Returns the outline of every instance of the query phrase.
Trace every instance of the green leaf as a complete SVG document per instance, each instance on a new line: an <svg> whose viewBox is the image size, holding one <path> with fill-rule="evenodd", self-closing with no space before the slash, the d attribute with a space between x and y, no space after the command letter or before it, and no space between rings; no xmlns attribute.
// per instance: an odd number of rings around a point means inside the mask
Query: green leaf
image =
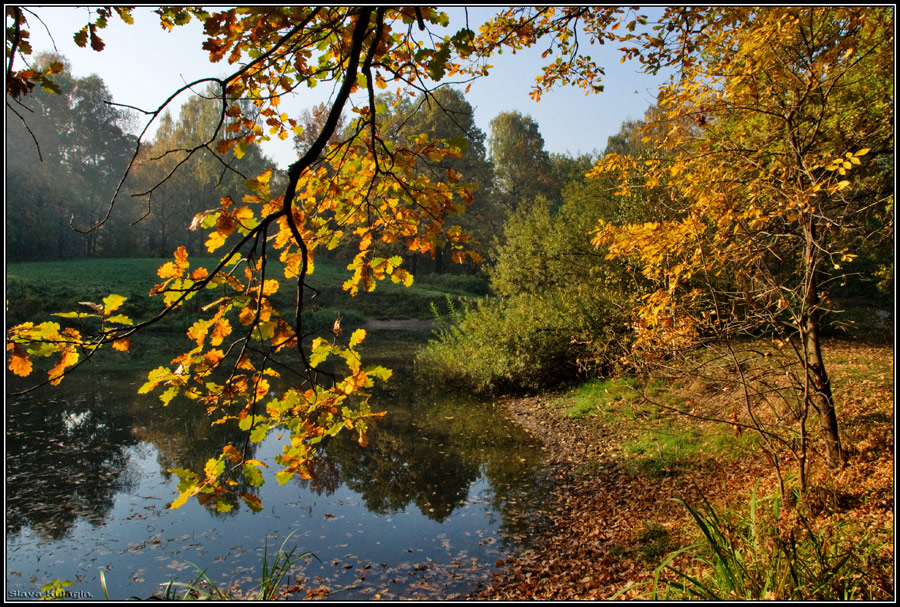
<svg viewBox="0 0 900 607"><path fill-rule="evenodd" d="M176 509L180 507L186 503L188 499L197 493L198 489L198 485L190 484L187 488L180 492L179 497L174 500L168 507L171 509Z"/></svg>
<svg viewBox="0 0 900 607"><path fill-rule="evenodd" d="M310 361L310 366L314 368L326 360L331 353L331 347L323 338L317 338L313 340L309 361Z"/></svg>
<svg viewBox="0 0 900 607"><path fill-rule="evenodd" d="M204 471L209 478L217 478L224 472L225 466L224 459L220 458L210 458L205 465Z"/></svg>
<svg viewBox="0 0 900 607"><path fill-rule="evenodd" d="M468 149L469 145L468 139L465 136L459 135L458 136L450 137L443 140L449 146L455 149L460 152L464 152Z"/></svg>
<svg viewBox="0 0 900 607"><path fill-rule="evenodd" d="M446 66L450 56L450 44L445 44L434 53L432 60L428 68L428 73L432 80L439 81L443 78L446 72Z"/></svg>
<svg viewBox="0 0 900 607"><path fill-rule="evenodd" d="M382 366L375 366L364 369L366 373L369 377L381 379L382 381L386 381L392 376L392 371Z"/></svg>
<svg viewBox="0 0 900 607"><path fill-rule="evenodd" d="M290 481L293 477L295 473L286 469L276 473L276 480L279 485L283 485Z"/></svg>
<svg viewBox="0 0 900 607"><path fill-rule="evenodd" d="M74 583L68 580L60 580L56 579L51 582L41 587L41 592L46 592L54 588L61 588L75 585Z"/></svg>
<svg viewBox="0 0 900 607"><path fill-rule="evenodd" d="M253 429L250 434L250 438L251 442L255 443L259 443L263 441L267 435L269 430L269 427L267 423L261 423L256 425Z"/></svg>
<svg viewBox="0 0 900 607"><path fill-rule="evenodd" d="M258 341L263 341L270 340L274 337L277 326L277 322L275 321L268 322L259 324L253 332L252 337Z"/></svg>
<svg viewBox="0 0 900 607"><path fill-rule="evenodd" d="M131 9L123 7L114 7L117 12L122 20L127 24L131 25L135 22L130 12Z"/></svg>
<svg viewBox="0 0 900 607"><path fill-rule="evenodd" d="M247 481L251 486L258 487L264 485L264 479L259 469L255 466L246 463L243 468L243 474Z"/></svg>
<svg viewBox="0 0 900 607"><path fill-rule="evenodd" d="M172 373L170 369L162 366L149 372L148 377L148 381L144 384L141 387L138 391L139 394L143 394L148 393L154 389L159 383L171 377Z"/></svg>
<svg viewBox="0 0 900 607"><path fill-rule="evenodd" d="M235 158L240 159L245 155L248 147L248 143L244 140L240 140L234 145L233 152Z"/></svg>
<svg viewBox="0 0 900 607"><path fill-rule="evenodd" d="M177 395L179 391L177 387L172 386L162 393L159 397L164 406L168 406L172 399Z"/></svg>
<svg viewBox="0 0 900 607"><path fill-rule="evenodd" d="M458 31L451 39L454 45L461 54L465 55L472 51L472 42L476 36L473 31L467 28L463 28Z"/></svg>
<svg viewBox="0 0 900 607"><path fill-rule="evenodd" d="M45 78L41 78L40 83L41 87L45 92L53 94L61 94L61 90L57 84L53 81L49 79Z"/></svg>

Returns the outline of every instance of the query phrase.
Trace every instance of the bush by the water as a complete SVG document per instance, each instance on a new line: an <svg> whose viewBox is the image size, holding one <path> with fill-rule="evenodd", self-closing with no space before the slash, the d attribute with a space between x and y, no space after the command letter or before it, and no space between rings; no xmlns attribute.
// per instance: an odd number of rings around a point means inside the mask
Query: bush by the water
<svg viewBox="0 0 900 607"><path fill-rule="evenodd" d="M597 184L573 184L566 192L564 205L556 212L546 200L539 199L508 219L502 239L495 244L496 263L489 273L496 298L461 304L439 319L436 335L418 357L419 371L442 380L454 380L480 390L495 389L536 388L575 378L581 372L607 371L619 357L627 339L629 303L637 294L623 267L605 259L605 254L590 244L590 232L599 216L610 213Z"/></svg>

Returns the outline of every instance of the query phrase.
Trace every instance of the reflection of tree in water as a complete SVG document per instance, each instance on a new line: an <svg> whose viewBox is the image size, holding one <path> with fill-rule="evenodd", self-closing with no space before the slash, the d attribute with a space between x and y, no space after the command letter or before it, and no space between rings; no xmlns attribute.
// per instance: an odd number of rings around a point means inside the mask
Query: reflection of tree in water
<svg viewBox="0 0 900 607"><path fill-rule="evenodd" d="M467 498L470 484L478 479L478 467L467 461L452 449L443 449L448 438L444 432L418 428L399 411L390 411L386 417L379 420L372 430L368 447L362 448L350 437L339 437L327 446L328 456L336 460L343 474L343 481L352 489L361 494L368 508L377 513L397 512L413 502L424 515L439 522L444 520L452 513L456 506Z"/></svg>
<svg viewBox="0 0 900 607"><path fill-rule="evenodd" d="M473 402L460 394L434 394L429 397L430 406L425 409L424 422L429 428L441 429L447 437L446 447L473 466L488 480L490 505L500 516L500 532L503 537L516 543L531 535L541 516L540 507L547 501L548 488L543 475L543 461L540 442L509 420L500 409L487 402Z"/></svg>
<svg viewBox="0 0 900 607"><path fill-rule="evenodd" d="M458 506L465 504L472 484L483 474L492 486L491 502L494 509L501 513L501 530L507 529L511 538L523 534L518 523L529 524L524 518L523 511L533 511L535 504L542 503L544 492L539 480L541 462L539 444L488 404L467 402L456 395L423 394L422 388L395 386L390 395L373 401L374 406L387 408L387 415L373 424L368 447L361 448L351 436L338 435L326 447L327 458L336 462L345 483L360 494L370 510L380 513L398 512L413 502L425 516L440 522L448 518Z"/></svg>
<svg viewBox="0 0 900 607"><path fill-rule="evenodd" d="M231 444L240 450L246 449L246 458L253 458L258 446L249 442L247 432L241 431L236 423L212 424L213 419L208 416L204 405L178 396L164 407L156 396L150 395L134 400L134 411L141 424L135 429L135 435L143 441L153 443L156 449L161 474L167 481L174 476L168 471L173 468L203 470L208 459L219 456L224 445ZM229 512L217 512L213 499L206 504L207 512L217 517L234 515L241 509L242 501L238 496L243 493L258 494L258 488L251 486L241 474L234 478L237 484L231 487L234 493L224 497L233 507ZM162 496L170 501L178 495Z"/></svg>
<svg viewBox="0 0 900 607"><path fill-rule="evenodd" d="M113 504L116 493L130 490L136 482L129 472L127 448L138 443L132 432L132 415L125 410L104 379L96 374L76 379L68 378L69 390L48 388L10 399L7 404L6 456L7 532L14 533L29 525L40 536L52 539L63 538L80 518L96 525L102 523Z"/></svg>
<svg viewBox="0 0 900 607"><path fill-rule="evenodd" d="M308 468L310 475L310 479L304 479L297 476L297 481L300 486L318 495L331 496L342 484L341 470L337 463L333 459L326 456L320 456L310 462Z"/></svg>
<svg viewBox="0 0 900 607"><path fill-rule="evenodd" d="M105 374L80 373L67 378L57 387L45 387L24 395L8 398L6 444L7 466L7 533L15 533L29 525L39 536L60 540L81 519L96 525L104 521L117 493L131 490L137 482L129 460L129 448L143 441L155 444L162 473L169 478L168 469L176 467L202 469L207 459L221 452L221 446L230 442L240 449L247 435L237 428L225 425L212 427L202 407L192 402L173 402L165 409L155 396L135 397L135 387L146 379L146 372ZM258 490L240 476L230 513L210 512L218 515L236 513L243 503L236 495L245 492L255 494ZM248 457L252 457L257 445L248 445Z"/></svg>
<svg viewBox="0 0 900 607"><path fill-rule="evenodd" d="M485 457L482 470L491 487L490 503L494 510L501 513L500 530L502 536L520 545L526 538L537 537L535 527L546 523L541 507L548 502L551 488L543 472L543 460L539 444L530 436L523 445L524 432L504 419L505 428L499 427L489 445L489 454ZM512 434L504 431L512 427Z"/></svg>

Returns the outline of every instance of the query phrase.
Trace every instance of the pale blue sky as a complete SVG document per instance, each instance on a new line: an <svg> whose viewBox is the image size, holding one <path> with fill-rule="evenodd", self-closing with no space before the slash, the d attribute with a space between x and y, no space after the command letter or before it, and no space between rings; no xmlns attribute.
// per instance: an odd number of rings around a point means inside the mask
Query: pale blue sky
<svg viewBox="0 0 900 607"><path fill-rule="evenodd" d="M616 133L624 120L641 118L654 99L658 81L638 72L637 65L630 62L623 65L614 45L591 49L591 53L606 69L606 91L597 95L586 95L579 89L568 87L553 90L536 103L528 95L542 64L539 47L515 54L506 53L493 59L491 75L472 84L468 99L475 110L476 124L488 134L490 120L500 112L514 110L532 116L539 124L549 152L573 154L604 150L608 136ZM52 33L58 51L69 59L77 77L98 73L107 84L116 102L153 109L179 86L200 77L223 75L228 69L227 64L211 64L202 48L202 28L195 22L165 33L151 7L137 8L134 25L129 26L115 19L100 34L106 44L105 50L99 53L75 46L71 36L88 21L87 8L40 7L31 9L39 15ZM297 115L301 110L325 99L328 92L321 86L284 103L282 107L290 114ZM276 141L264 144L264 151L283 168L295 159L291 143ZM29 17L32 45L36 52L53 49L43 25ZM488 7L469 8L469 24L474 29L495 10ZM446 8L454 31L463 25L461 7Z"/></svg>

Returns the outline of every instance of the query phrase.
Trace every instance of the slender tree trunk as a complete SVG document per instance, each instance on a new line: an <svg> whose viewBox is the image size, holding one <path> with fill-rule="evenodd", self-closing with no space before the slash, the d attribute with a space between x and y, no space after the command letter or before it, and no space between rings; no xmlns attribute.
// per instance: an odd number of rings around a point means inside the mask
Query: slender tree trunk
<svg viewBox="0 0 900 607"><path fill-rule="evenodd" d="M839 467L843 461L836 412L829 377L822 357L819 333L818 310L814 309L807 316L805 329L806 337L807 371L812 383L812 391L811 396L820 416L820 426L825 442L827 463L833 468Z"/></svg>
<svg viewBox="0 0 900 607"><path fill-rule="evenodd" d="M836 468L842 466L843 458L834 401L829 378L822 355L820 333L819 335L821 311L818 292L819 286L818 253L815 219L810 217L806 225L807 248L805 257L807 280L804 306L806 310L803 329L805 336L804 350L806 358L805 362L807 375L812 385L810 397L820 416L820 427L825 443L826 459L829 466Z"/></svg>

